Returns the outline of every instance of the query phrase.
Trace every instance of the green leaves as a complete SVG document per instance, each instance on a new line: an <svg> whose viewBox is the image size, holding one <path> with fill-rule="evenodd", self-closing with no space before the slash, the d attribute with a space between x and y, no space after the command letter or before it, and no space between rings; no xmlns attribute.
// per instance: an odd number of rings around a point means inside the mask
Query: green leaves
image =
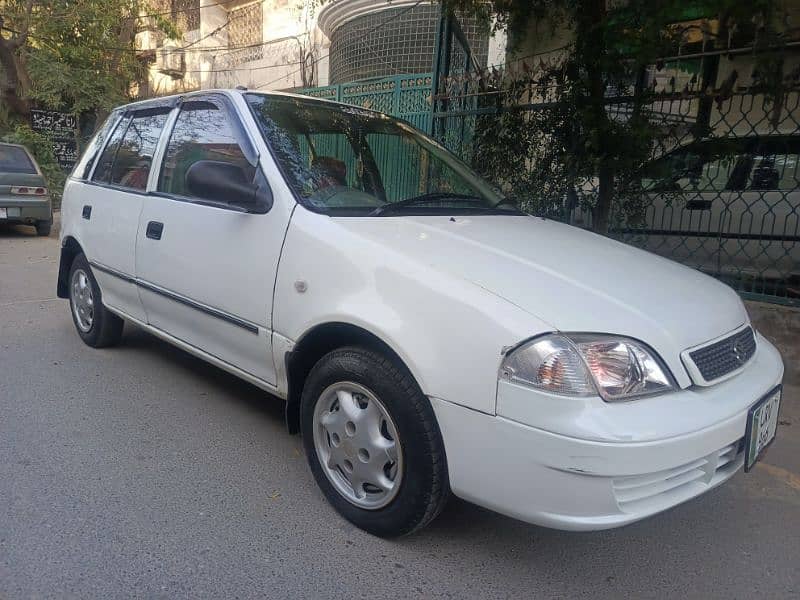
<svg viewBox="0 0 800 600"><path fill-rule="evenodd" d="M5 23L4 37L12 38L15 31L28 31L26 42L15 52L21 83L17 91L20 97L33 101L42 108L80 113L87 111L105 111L130 99L132 89L146 74L146 64L137 54L135 39L138 32L147 29L159 31L172 38L180 37L176 26L162 15L143 17L139 15L164 12L153 4L140 0L35 0L31 14L26 13L24 0L0 0Z"/></svg>

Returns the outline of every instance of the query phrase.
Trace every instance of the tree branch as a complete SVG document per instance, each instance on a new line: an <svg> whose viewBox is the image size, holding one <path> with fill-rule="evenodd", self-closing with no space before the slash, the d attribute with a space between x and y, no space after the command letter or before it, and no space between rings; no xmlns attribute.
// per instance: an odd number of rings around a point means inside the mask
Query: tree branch
<svg viewBox="0 0 800 600"><path fill-rule="evenodd" d="M7 47L11 50L16 50L22 46L27 42L28 34L30 26L32 11L34 4L34 0L26 0L24 8L25 19L21 28L17 35L11 38L7 43ZM0 22L0 26L2 26L2 22Z"/></svg>

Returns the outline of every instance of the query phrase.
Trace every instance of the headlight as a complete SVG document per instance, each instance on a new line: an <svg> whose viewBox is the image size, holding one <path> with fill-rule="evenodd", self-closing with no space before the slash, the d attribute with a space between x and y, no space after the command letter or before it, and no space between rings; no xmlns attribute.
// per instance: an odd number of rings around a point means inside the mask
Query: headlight
<svg viewBox="0 0 800 600"><path fill-rule="evenodd" d="M500 371L501 378L556 394L583 397L599 394L606 401L624 400L639 396L660 393L674 388L673 380L667 368L654 352L642 343L628 338L598 334L554 334L537 338L514 349L503 360Z"/></svg>

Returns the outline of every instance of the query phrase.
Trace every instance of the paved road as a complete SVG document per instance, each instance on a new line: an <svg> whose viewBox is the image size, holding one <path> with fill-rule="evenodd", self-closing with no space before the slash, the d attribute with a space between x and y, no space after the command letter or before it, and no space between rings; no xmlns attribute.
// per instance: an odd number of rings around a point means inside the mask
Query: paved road
<svg viewBox="0 0 800 600"><path fill-rule="evenodd" d="M582 534L558 532L516 522L455 499L431 527L412 537L389 542L366 535L339 518L318 493L304 460L300 440L284 432L280 401L133 328L127 329L122 347L97 351L83 345L74 332L65 301L53 299L58 250L56 239L35 238L27 227L0 228L0 598L65 597L229 598L270 597L357 598L407 597L598 598L787 598L800 596L800 389L788 389L778 439L761 466L707 495L647 521L614 531Z"/></svg>

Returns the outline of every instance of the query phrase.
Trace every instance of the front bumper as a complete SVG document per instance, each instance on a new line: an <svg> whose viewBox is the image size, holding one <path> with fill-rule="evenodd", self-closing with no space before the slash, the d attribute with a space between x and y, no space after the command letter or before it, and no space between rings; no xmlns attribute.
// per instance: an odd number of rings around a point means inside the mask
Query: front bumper
<svg viewBox="0 0 800 600"><path fill-rule="evenodd" d="M509 516L540 525L567 530L599 530L628 524L669 508L712 489L732 476L743 464L743 440L748 409L782 380L783 363L773 346L762 339L757 354L747 369L729 380L704 390L705 402L718 405L720 417L715 423L691 429L681 417L676 418L685 428L683 433L675 435L675 422L666 422L661 414L648 417L640 409L651 398L615 404L614 408L623 423L625 410L642 415L641 429L649 434L645 441L622 441L616 436L609 438L607 428L599 425L594 434L575 437L562 432L574 430L574 422L561 424L555 433L553 415L542 416L541 422L550 430L518 422L502 416L485 414L436 398L431 399L444 440L452 490L457 496ZM567 413L567 419L579 419L581 427L593 422L591 415ZM676 406L684 404L686 389L659 398L663 399L675 395ZM553 402L570 402L562 398Z"/></svg>
<svg viewBox="0 0 800 600"><path fill-rule="evenodd" d="M35 224L38 221L52 221L52 206L50 198L17 196L8 196L4 195L0 197L0 208L6 208L8 215L6 219L0 218L0 223L6 222Z"/></svg>

